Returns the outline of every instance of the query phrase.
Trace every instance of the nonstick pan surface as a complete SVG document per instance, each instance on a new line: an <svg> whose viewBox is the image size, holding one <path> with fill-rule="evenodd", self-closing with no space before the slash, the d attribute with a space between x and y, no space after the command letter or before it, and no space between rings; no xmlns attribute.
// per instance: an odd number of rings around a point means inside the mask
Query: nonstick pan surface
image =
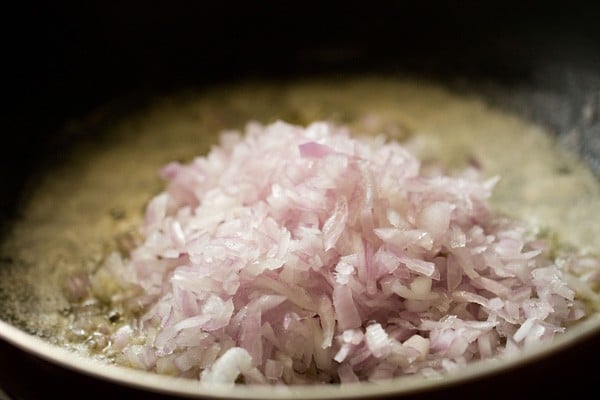
<svg viewBox="0 0 600 400"><path fill-rule="evenodd" d="M79 142L93 142L106 124L144 106L151 99L183 89L199 89L260 78L275 82L310 77L410 74L440 82L455 91L476 92L494 105L538 123L579 155L600 177L600 31L598 7L581 4L510 2L483 6L476 2L465 2L460 5L435 2L292 4L171 4L153 5L142 3L77 5L55 2L12 12L6 63L9 67L5 131L0 164L2 232L7 233L27 192L27 182L41 170L59 164ZM290 394L249 389L234 392L197 390L190 384L106 366L75 357L53 346L51 338L40 339L27 329L0 321L0 387L12 397L25 399L63 396L151 398L203 396L236 397L392 397L399 393L416 398L525 396L594 388L594 364L600 354L600 322L596 317L553 348L499 369L489 365L432 388L413 383L407 387L387 386L347 394L332 387L319 392L299 390ZM22 297L0 291L0 302L24 302ZM87 129L67 129L80 120ZM6 268L11 259L1 259L0 268Z"/></svg>

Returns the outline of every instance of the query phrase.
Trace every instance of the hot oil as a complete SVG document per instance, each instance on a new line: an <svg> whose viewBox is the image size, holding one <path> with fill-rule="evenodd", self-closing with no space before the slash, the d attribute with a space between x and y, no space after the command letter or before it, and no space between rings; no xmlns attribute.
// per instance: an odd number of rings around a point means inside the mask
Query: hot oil
<svg viewBox="0 0 600 400"><path fill-rule="evenodd" d="M130 316L97 298L84 296L75 300L65 297L65 286L73 276L83 279L95 271L109 253L119 251L124 255L136 244L146 203L165 187L158 174L160 167L172 160L189 161L195 156L206 154L218 141L218 133L225 129L240 129L250 120L268 123L279 119L302 125L318 120L327 120L348 126L354 134L384 134L388 139L403 142L422 159L424 169L442 169L450 174L470 166L479 169L484 176L501 176L490 202L497 211L525 221L533 234L549 236L562 247L574 248L583 253L598 253L600 246L600 183L579 159L557 145L548 133L521 118L490 106L476 95L458 94L432 83L407 79L351 78L282 83L250 83L174 95L154 100L150 106L116 122L102 136L101 142L88 143L77 148L63 164L45 172L33 188L19 218L1 248L3 265L0 271L0 317L24 329L62 345L103 356L108 334Z"/></svg>

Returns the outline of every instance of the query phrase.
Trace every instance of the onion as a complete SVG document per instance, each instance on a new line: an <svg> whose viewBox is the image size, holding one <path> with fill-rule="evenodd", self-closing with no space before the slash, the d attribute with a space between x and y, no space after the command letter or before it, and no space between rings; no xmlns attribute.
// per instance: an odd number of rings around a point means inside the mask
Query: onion
<svg viewBox="0 0 600 400"><path fill-rule="evenodd" d="M495 214L487 202L497 178L483 180L473 169L456 176L419 174L419 160L399 144L378 139L355 139L346 130L320 121L303 128L279 121L269 125L249 124L244 133L226 131L210 153L187 164L169 163L160 173L168 182L166 189L149 201L142 230L145 240L124 259L114 253L92 283L111 276L132 296L114 296L127 310L129 304L145 304L144 314L115 331L111 343L119 361L138 368L189 377L196 376L204 383L232 384L236 382L286 384L377 380L412 374L435 376L459 368L472 360L504 356L535 342L551 340L570 321L586 314L574 294L597 297L587 284L598 282L600 261L571 254L565 261L551 259L546 244L528 239L521 224ZM573 273L578 272L587 280L578 280ZM72 292L81 291L75 281Z"/></svg>

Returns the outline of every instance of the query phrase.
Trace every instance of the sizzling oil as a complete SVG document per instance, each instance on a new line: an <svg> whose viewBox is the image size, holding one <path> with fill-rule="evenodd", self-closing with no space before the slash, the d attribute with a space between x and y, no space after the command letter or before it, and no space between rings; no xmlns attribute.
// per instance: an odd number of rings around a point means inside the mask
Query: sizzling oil
<svg viewBox="0 0 600 400"><path fill-rule="evenodd" d="M75 305L64 296L65 281L79 272L83 277L97 268L108 253L123 246L141 222L146 202L164 187L157 173L161 166L172 160L190 161L194 156L205 154L223 129L240 129L249 119L267 123L279 119L298 124L306 124L316 120L327 120L346 125L356 134L381 134L407 144L422 160L424 167L440 166L450 172L474 165L486 176L501 176L491 200L494 209L527 222L534 233L549 235L562 246L574 248L583 253L600 254L600 183L578 158L557 145L548 133L523 119L493 107L475 95L458 94L432 83L403 79L363 78L280 83L250 83L176 95L155 100L151 105L113 124L103 135L101 143L88 143L78 147L62 164L46 172L38 179L21 211L21 216L0 248L3 264L0 270L0 318L59 344L84 350L101 350L105 344L98 329L109 331L126 317L100 301L92 300Z"/></svg>

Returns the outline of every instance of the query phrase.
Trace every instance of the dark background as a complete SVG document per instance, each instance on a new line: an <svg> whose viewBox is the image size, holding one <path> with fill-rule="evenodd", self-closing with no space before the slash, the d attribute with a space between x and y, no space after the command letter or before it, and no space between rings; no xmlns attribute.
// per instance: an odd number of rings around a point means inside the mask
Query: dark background
<svg viewBox="0 0 600 400"><path fill-rule="evenodd" d="M67 152L71 142L81 138L64 134L64 128L75 120L88 118L114 102L128 103L182 88L197 87L252 78L286 79L290 77L320 74L409 72L457 85L474 85L491 100L533 119L560 135L578 132L575 148L600 172L600 7L590 2L474 2L312 2L212 2L200 1L142 2L136 1L74 2L52 1L15 4L3 10L2 56L4 105L0 154L1 218L8 218L18 204L20 190L26 177L49 158L56 158ZM554 393L562 389L583 388L597 392L595 367L600 356L598 336L572 350L522 371L515 371L492 382L486 381L437 396L458 396L495 398ZM100 398L112 390L104 385L57 370L0 342L0 384L25 398L45 398L51 392L85 393L85 398Z"/></svg>
<svg viewBox="0 0 600 400"><path fill-rule="evenodd" d="M96 106L126 93L166 91L180 87L255 76L280 77L302 74L402 70L447 76L491 77L507 80L533 81L548 64L598 71L600 64L600 7L592 2L539 2L523 1L483 2L473 1L451 2L412 1L382 2L373 1L295 2L168 1L150 2L131 1L81 2L50 1L29 4L4 15L4 65L9 71L4 75L8 88L8 113L25 126L60 126L66 119L87 114Z"/></svg>
<svg viewBox="0 0 600 400"><path fill-rule="evenodd" d="M577 108L553 117L556 102L536 108L558 130L566 131L574 124L581 107L596 83L577 78L581 70L598 78L600 69L600 6L589 2L539 2L523 1L481 2L400 1L392 2L364 1L301 2L251 1L240 2L222 1L95 1L69 2L56 1L11 4L4 12L2 25L5 113L5 137L15 144L2 146L0 157L5 160L4 169L18 171L31 166L24 159L38 160L42 152L58 154L66 144L47 141L70 121L92 114L98 107L127 96L150 96L183 87L198 86L253 77L283 78L298 75L351 72L389 72L402 71L445 78L491 79L504 85L525 85L534 90L542 89L568 98L560 106ZM22 179L3 173L0 179L16 187Z"/></svg>

